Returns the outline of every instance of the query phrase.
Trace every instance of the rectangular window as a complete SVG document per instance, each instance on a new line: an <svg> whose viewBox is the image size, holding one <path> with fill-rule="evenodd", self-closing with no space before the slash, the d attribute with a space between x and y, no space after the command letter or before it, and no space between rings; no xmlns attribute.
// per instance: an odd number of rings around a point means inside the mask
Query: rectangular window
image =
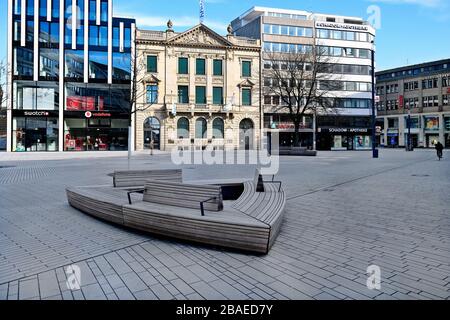
<svg viewBox="0 0 450 320"><path fill-rule="evenodd" d="M125 28L124 31L124 47L127 48L131 48L131 28Z"/></svg>
<svg viewBox="0 0 450 320"><path fill-rule="evenodd" d="M189 102L189 87L187 86L178 86L178 103L183 104L188 104Z"/></svg>
<svg viewBox="0 0 450 320"><path fill-rule="evenodd" d="M206 73L205 63L205 59L201 59L200 58L196 59L196 75L205 75Z"/></svg>
<svg viewBox="0 0 450 320"><path fill-rule="evenodd" d="M158 72L157 71L157 56L156 56L151 55L147 56L147 72L154 73Z"/></svg>
<svg viewBox="0 0 450 320"><path fill-rule="evenodd" d="M90 0L89 5L89 20L94 21L96 20L96 1L94 0Z"/></svg>
<svg viewBox="0 0 450 320"><path fill-rule="evenodd" d="M188 58L179 58L178 61L178 73L181 74L188 74L188 69L189 71L188 64Z"/></svg>
<svg viewBox="0 0 450 320"><path fill-rule="evenodd" d="M65 28L65 44L67 45L71 45L72 43L72 30L66 23ZM99 40L96 37L97 41Z"/></svg>
<svg viewBox="0 0 450 320"><path fill-rule="evenodd" d="M158 99L158 86L156 85L147 85L147 103L152 104L157 103Z"/></svg>
<svg viewBox="0 0 450 320"><path fill-rule="evenodd" d="M66 0L65 3L65 19L69 19L72 15L73 8L72 7L72 0Z"/></svg>
<svg viewBox="0 0 450 320"><path fill-rule="evenodd" d="M213 87L213 104L216 105L222 105L223 103L223 88L221 87Z"/></svg>
<svg viewBox="0 0 450 320"><path fill-rule="evenodd" d="M249 61L242 61L242 77L251 77L251 62Z"/></svg>
<svg viewBox="0 0 450 320"><path fill-rule="evenodd" d="M214 60L213 63L213 75L216 76L222 76L223 74L223 61L221 60Z"/></svg>
<svg viewBox="0 0 450 320"><path fill-rule="evenodd" d="M251 89L242 89L242 105L245 106L250 106L252 105L251 98Z"/></svg>
<svg viewBox="0 0 450 320"><path fill-rule="evenodd" d="M47 15L47 0L40 0L39 7L39 13L40 17L46 17Z"/></svg>
<svg viewBox="0 0 450 320"><path fill-rule="evenodd" d="M196 86L196 104L202 105L206 105L206 87L204 86Z"/></svg>
<svg viewBox="0 0 450 320"><path fill-rule="evenodd" d="M108 20L108 2L106 1L102 1L101 4L101 21L103 22L107 22Z"/></svg>
<svg viewBox="0 0 450 320"><path fill-rule="evenodd" d="M107 46L108 44L108 28L105 26L101 26L99 29L99 45L102 46Z"/></svg>
<svg viewBox="0 0 450 320"><path fill-rule="evenodd" d="M30 16L33 16L34 14L34 0L28 0L26 3L26 14Z"/></svg>
<svg viewBox="0 0 450 320"><path fill-rule="evenodd" d="M98 46L99 44L98 27L96 26L91 25L90 27L89 25L89 45L94 46Z"/></svg>
<svg viewBox="0 0 450 320"><path fill-rule="evenodd" d="M21 13L21 0L15 0L14 3L14 15L20 15Z"/></svg>
<svg viewBox="0 0 450 320"><path fill-rule="evenodd" d="M59 18L59 9L60 11L59 5L59 1L52 1L52 17L55 18Z"/></svg>
<svg viewBox="0 0 450 320"><path fill-rule="evenodd" d="M118 27L113 27L113 47L118 48L119 48L120 44L120 28Z"/></svg>

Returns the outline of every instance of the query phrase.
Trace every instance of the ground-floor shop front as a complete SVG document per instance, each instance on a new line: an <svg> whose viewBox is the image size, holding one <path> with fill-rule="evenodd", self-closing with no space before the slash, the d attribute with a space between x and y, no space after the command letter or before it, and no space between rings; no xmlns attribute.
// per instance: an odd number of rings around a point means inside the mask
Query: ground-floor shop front
<svg viewBox="0 0 450 320"><path fill-rule="evenodd" d="M318 128L317 139L317 149L324 151L355 151L370 150L372 147L372 143L371 130L364 128Z"/></svg>
<svg viewBox="0 0 450 320"><path fill-rule="evenodd" d="M175 115L164 111L153 111L149 112L141 112L137 114L135 122L136 151L153 150L170 151L174 149L188 149L203 150L210 146L216 150L254 150L260 148L260 118L258 113L208 113L204 112L192 113L179 112Z"/></svg>
<svg viewBox="0 0 450 320"><path fill-rule="evenodd" d="M405 115L388 116L378 119L378 121L383 121L385 126L381 134L382 135L381 139L382 143L381 146L389 148L404 148L408 145L408 141L410 141L412 148L434 148L437 142L441 142L446 148L450 148L450 114L444 113L439 114L413 114L409 117Z"/></svg>
<svg viewBox="0 0 450 320"><path fill-rule="evenodd" d="M123 114L116 114L101 112L65 112L63 119L64 132L60 133L60 122L59 113L55 111L20 111L18 110L13 112L12 125L12 152L45 152L68 151L121 151L128 150L128 116ZM59 147L60 134L62 134L63 144L62 151Z"/></svg>

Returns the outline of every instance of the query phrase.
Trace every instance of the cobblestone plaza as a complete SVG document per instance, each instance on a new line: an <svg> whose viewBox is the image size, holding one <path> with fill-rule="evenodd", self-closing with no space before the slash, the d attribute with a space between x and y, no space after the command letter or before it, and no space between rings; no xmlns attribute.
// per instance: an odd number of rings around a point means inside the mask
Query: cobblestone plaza
<svg viewBox="0 0 450 320"><path fill-rule="evenodd" d="M333 153L323 152L316 158L281 157L278 179L282 181L288 197L285 218L280 235L268 255L255 255L159 238L111 225L86 215L70 207L66 201L65 188L69 186L110 185L112 171L127 168L126 154L50 154L26 155L0 154L0 299L111 299L379 299L450 299L450 200L448 193L450 182L449 154L444 154L444 161L438 162L434 152L424 150L408 153L398 150L382 150L380 159L371 159L369 153ZM169 155L140 153L132 158L132 169L160 169L173 168ZM184 178L187 182L220 170L219 174L246 175L246 167L208 167L184 166ZM68 290L66 270L69 265L77 265L81 270L81 290ZM381 267L381 290L367 289L367 268L372 265Z"/></svg>

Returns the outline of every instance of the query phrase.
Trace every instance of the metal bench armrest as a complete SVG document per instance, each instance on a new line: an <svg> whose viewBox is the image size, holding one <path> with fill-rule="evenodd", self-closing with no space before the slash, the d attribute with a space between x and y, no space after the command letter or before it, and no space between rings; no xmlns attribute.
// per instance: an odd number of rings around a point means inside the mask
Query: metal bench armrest
<svg viewBox="0 0 450 320"><path fill-rule="evenodd" d="M204 203L210 202L217 199L217 197L213 197L213 198L208 199L204 201L200 202L201 215L204 216L205 216L204 211Z"/></svg>
<svg viewBox="0 0 450 320"><path fill-rule="evenodd" d="M278 184L279 186L278 192L281 192L282 185L282 181L277 181L273 180L275 179L275 174L274 176L273 174L272 179L271 181L264 181L264 183L274 184Z"/></svg>
<svg viewBox="0 0 450 320"><path fill-rule="evenodd" d="M136 193L139 194L144 194L145 190L146 189L137 189L135 190L134 190L127 192L128 200L130 205L132 204L131 195L132 194Z"/></svg>

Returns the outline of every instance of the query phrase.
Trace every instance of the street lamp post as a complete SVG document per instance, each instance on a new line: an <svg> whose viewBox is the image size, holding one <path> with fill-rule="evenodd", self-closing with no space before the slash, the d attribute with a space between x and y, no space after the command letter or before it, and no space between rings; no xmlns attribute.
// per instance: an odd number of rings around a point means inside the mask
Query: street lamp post
<svg viewBox="0 0 450 320"><path fill-rule="evenodd" d="M372 78L372 155L374 159L379 157L379 153L376 144L376 121L375 100L375 58L374 41L372 41L371 55L371 59L372 71L371 70Z"/></svg>
<svg viewBox="0 0 450 320"><path fill-rule="evenodd" d="M413 151L412 149L411 132L411 111L409 106L408 109L408 136L407 147L407 151Z"/></svg>

